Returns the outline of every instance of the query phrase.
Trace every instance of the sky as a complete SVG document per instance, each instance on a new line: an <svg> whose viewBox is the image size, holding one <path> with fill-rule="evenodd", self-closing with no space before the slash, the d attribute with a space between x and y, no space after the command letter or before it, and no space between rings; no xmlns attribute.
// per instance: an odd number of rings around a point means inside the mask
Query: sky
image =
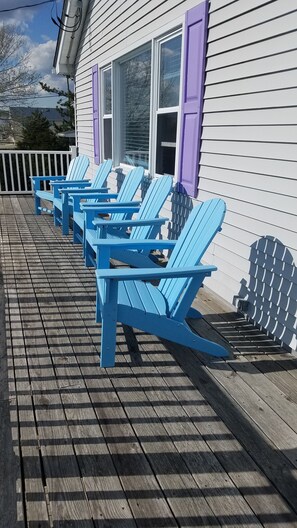
<svg viewBox="0 0 297 528"><path fill-rule="evenodd" d="M0 19L0 24L14 24L25 38L26 46L30 51L30 65L40 76L40 80L46 83L52 87L66 89L66 82L64 76L59 76L52 72L52 67L55 51L57 38L59 29L51 20L51 15L56 20L56 12L60 17L63 3L62 0L55 0L52 2L41 5L36 5L45 0L0 0ZM23 106L56 107L57 97L47 97L45 92L38 88L39 91L38 96L33 100L24 100ZM6 13L1 11L7 9L15 9ZM36 7L28 7L19 9L20 6L28 6L28 5Z"/></svg>

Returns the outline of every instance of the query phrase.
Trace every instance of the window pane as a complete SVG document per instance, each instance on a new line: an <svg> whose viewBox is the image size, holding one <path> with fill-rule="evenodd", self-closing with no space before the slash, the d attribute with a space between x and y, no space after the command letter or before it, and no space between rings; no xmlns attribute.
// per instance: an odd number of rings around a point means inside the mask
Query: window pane
<svg viewBox="0 0 297 528"><path fill-rule="evenodd" d="M104 115L113 113L112 112L111 89L111 69L110 69L103 71L103 113Z"/></svg>
<svg viewBox="0 0 297 528"><path fill-rule="evenodd" d="M105 118L103 121L104 141L104 159L112 159L112 119L110 118Z"/></svg>
<svg viewBox="0 0 297 528"><path fill-rule="evenodd" d="M159 174L168 174L175 175L175 164L176 142L177 118L177 112L170 113L157 115L157 145L156 168L156 172Z"/></svg>
<svg viewBox="0 0 297 528"><path fill-rule="evenodd" d="M151 54L150 50L146 50L121 64L121 89L122 99L121 103L122 112L121 147L122 145L121 157L121 161L133 165L139 165L148 168L149 148L150 101L151 63Z"/></svg>
<svg viewBox="0 0 297 528"><path fill-rule="evenodd" d="M181 55L181 35L180 35L161 44L160 71L160 81L159 104L159 108L179 106L179 100L180 77Z"/></svg>

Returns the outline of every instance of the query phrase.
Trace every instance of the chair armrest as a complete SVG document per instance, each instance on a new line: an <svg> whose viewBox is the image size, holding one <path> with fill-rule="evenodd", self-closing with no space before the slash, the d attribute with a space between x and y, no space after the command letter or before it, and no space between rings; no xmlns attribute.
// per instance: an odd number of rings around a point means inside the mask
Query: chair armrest
<svg viewBox="0 0 297 528"><path fill-rule="evenodd" d="M40 188L40 184L41 182L52 181L60 182L60 185L65 180L66 176L30 176L34 188L35 187L39 192Z"/></svg>
<svg viewBox="0 0 297 528"><path fill-rule="evenodd" d="M30 178L34 181L32 182L39 181L61 181L65 180L66 176L31 176Z"/></svg>
<svg viewBox="0 0 297 528"><path fill-rule="evenodd" d="M67 189L61 189L61 192L69 192L70 195L80 195L82 194L87 195L85 194L90 195L93 199L93 194L103 193L107 193L108 189L109 188L100 188L94 189L90 188L82 189L76 188L78 189L65 188Z"/></svg>
<svg viewBox="0 0 297 528"><path fill-rule="evenodd" d="M117 193L106 193L98 192L98 189L97 191L97 195L95 191L94 194L90 197L93 199L100 200L101 198L104 200L106 200L106 198L111 199L115 199L119 196L118 195ZM90 202L87 204L82 204L81 208L82 207L87 208L91 208L97 205L98 207L98 202L94 201L95 202ZM89 198L89 195L86 193L82 193L81 197L87 199Z"/></svg>
<svg viewBox="0 0 297 528"><path fill-rule="evenodd" d="M161 250L166 249L173 249L177 241L178 240L167 240L145 239L132 239L134 240L126 239L98 239L98 241L91 244L94 246L98 246L101 250L106 248L111 250L115 248L118 249L144 250L153 249L157 249Z"/></svg>
<svg viewBox="0 0 297 528"><path fill-rule="evenodd" d="M114 201L116 202L109 202L105 205L112 208L127 207L136 207L141 205L141 201L125 202L120 202ZM104 205L99 202L90 202L81 204L81 208L82 210L83 208L86 213L89 209L92 210L96 210L102 208L100 207L105 207ZM108 198L111 195L107 195ZM126 213L126 208L125 211Z"/></svg>
<svg viewBox="0 0 297 528"><path fill-rule="evenodd" d="M97 227L104 225L108 225L108 227L121 227L121 228L125 227L142 226L157 225L157 224L161 225L165 223L165 222L170 219L166 218L158 218L142 220L132 219L116 221L111 220L107 222L101 219L93 219L93 224ZM132 208L126 208L128 209L123 208L123 211L118 207L116 212L132 212Z"/></svg>
<svg viewBox="0 0 297 528"><path fill-rule="evenodd" d="M212 272L217 270L216 266L208 265L203 265L201 264L194 267L178 268L165 268L157 269L153 268L137 269L118 269L96 270L96 280L113 280L117 281L138 280L149 280L167 278L191 277L192 276L201 274L208 277Z"/></svg>
<svg viewBox="0 0 297 528"><path fill-rule="evenodd" d="M76 187L82 187L91 185L91 182L88 180L80 180L72 181L72 182L67 180L67 181L58 182L50 181L51 186L54 187L58 186L61 188L70 188L71 191L73 186L74 190L73 188L74 191Z"/></svg>
<svg viewBox="0 0 297 528"><path fill-rule="evenodd" d="M86 185L82 186L76 185L77 189L74 189L66 187L61 189L60 190L61 193L65 193L69 194L70 197L73 198L78 196L79 198L89 196L87 193L89 190L91 195L91 191L93 191L93 195L97 190L97 193L100 192L104 193L104 189L86 189L87 186Z"/></svg>
<svg viewBox="0 0 297 528"><path fill-rule="evenodd" d="M112 206L113 207L109 207L109 203L107 203L106 206L102 204L95 210L98 214L119 213L127 213L131 214L136 213L139 211L139 206L136 206L132 207L129 205L125 207L120 204L116 207ZM122 224L122 221L121 221L114 223L114 227L118 226L119 223ZM98 225L100 225L101 219L98 219ZM97 219L92 223L97 224ZM107 223L111 224L111 221Z"/></svg>

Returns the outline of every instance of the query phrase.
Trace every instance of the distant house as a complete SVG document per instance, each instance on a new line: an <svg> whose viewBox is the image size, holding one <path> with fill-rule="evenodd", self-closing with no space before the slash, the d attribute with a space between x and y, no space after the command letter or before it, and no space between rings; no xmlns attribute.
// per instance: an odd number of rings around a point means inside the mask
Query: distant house
<svg viewBox="0 0 297 528"><path fill-rule="evenodd" d="M53 128L54 123L58 125L62 125L62 120L61 115L56 108L34 107L9 107L9 113L10 119L14 142L16 142L21 138L22 134L22 127L25 120L32 115L32 113L37 111L41 112L43 116L47 118Z"/></svg>
<svg viewBox="0 0 297 528"><path fill-rule="evenodd" d="M12 135L11 122L9 108L1 108L0 111L0 149L4 149L13 148L14 144L13 138Z"/></svg>
<svg viewBox="0 0 297 528"><path fill-rule="evenodd" d="M78 29L71 31L60 30L54 62L57 73L74 76L76 88L76 135L80 153L90 156L92 171L103 158L112 157L114 164L126 171L131 164L143 165L151 176L166 173L172 174L177 184L172 198L166 204L163 214L172 218L163 236L176 237L190 210L197 202L218 196L226 201L228 211L222 232L211 246L205 260L219 267L207 285L228 302L239 306L253 321L292 349L296 350L297 230L297 51L297 12L288 0L236 0L182 0L146 0L97 2L93 0L83 0L81 9L77 0L64 0L62 19L65 25L76 22ZM116 188L116 176L108 184Z"/></svg>

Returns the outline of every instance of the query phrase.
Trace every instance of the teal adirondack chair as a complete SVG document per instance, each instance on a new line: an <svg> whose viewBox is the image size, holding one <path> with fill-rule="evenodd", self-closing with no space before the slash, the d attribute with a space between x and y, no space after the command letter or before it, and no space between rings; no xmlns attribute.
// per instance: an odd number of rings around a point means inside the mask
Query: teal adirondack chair
<svg viewBox="0 0 297 528"><path fill-rule="evenodd" d="M160 227L169 219L158 217L160 211L172 189L172 177L168 175L164 175L152 181L140 206L126 207L117 208L117 214L122 212L137 213L135 219L120 219L113 213L109 221L102 219L95 219L90 227L90 222L86 222L85 239L85 262L87 266L95 265L95 259L99 265L99 260L103 263L104 253L104 248L101 247L101 240L108 238L136 240L155 239L160 230ZM108 263L110 257L137 267L153 267L157 266L150 255L150 250L142 249L141 251L129 250L125 250L125 248L114 246L105 261L104 267L108 267ZM100 213L109 213L113 211L109 209L108 204L100 208ZM129 236L127 233L127 228L132 228ZM96 259L92 258L95 251Z"/></svg>
<svg viewBox="0 0 297 528"><path fill-rule="evenodd" d="M54 197L53 203L54 209L54 222L55 226L62 225L62 232L65 236L69 234L69 229L70 215L72 211L73 197L74 193L80 194L83 192L87 193L91 198L95 192L107 193L108 189L103 187L112 168L112 160L107 160L99 165L94 178L91 182L81 182L77 184L77 186L61 188L59 183L52 183L51 185L53 189Z"/></svg>
<svg viewBox="0 0 297 528"><path fill-rule="evenodd" d="M46 207L41 207L41 199L46 201L53 202L54 196L52 191L41 190L41 182L59 182L61 187L66 185L69 186L73 185L73 181L77 185L82 179L85 184L86 180L83 180L89 165L89 161L88 157L84 155L80 155L70 161L67 174L66 176L33 176L32 179L35 207L35 214L40 215L42 211L53 215L53 210Z"/></svg>
<svg viewBox="0 0 297 528"><path fill-rule="evenodd" d="M103 193L101 192L92 194L92 201L81 204L81 200L90 198L90 196L86 193L70 195L73 197L73 243L84 243L85 227L85 211L87 211L87 220L90 225L90 227L94 229L92 222L97 215L101 212L100 209L106 200L115 199L115 201L107 204L112 211L123 205L138 205L140 201L131 202L136 192L142 181L144 173L143 167L138 167L131 170L125 177L120 190L119 193ZM118 219L123 219L127 217L128 212L126 211L117 216Z"/></svg>
<svg viewBox="0 0 297 528"><path fill-rule="evenodd" d="M223 200L215 199L203 203L193 209L177 241L163 241L140 240L126 241L104 240L103 245L108 248L129 246L133 249L141 249L149 247L173 249L166 268L152 269L96 269L97 296L96 305L96 322L102 322L100 367L112 367L115 363L116 331L117 322L128 325L207 354L220 357L228 356L228 351L223 347L199 336L191 330L185 320L187 316L201 317L200 313L190 307L192 302L205 277L210 276L217 268L211 265L200 265L200 260L217 232L221 230L226 208ZM155 279L161 280L157 287L146 281Z"/></svg>

